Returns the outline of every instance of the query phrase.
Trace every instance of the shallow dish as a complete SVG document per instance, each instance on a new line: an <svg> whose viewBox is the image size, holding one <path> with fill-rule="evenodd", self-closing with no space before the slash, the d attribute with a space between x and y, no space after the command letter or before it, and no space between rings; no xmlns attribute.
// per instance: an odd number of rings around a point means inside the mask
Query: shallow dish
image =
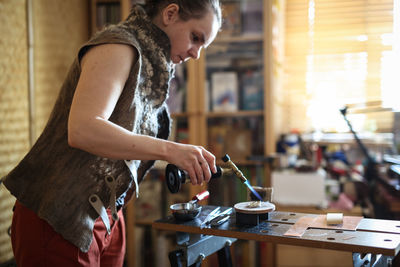
<svg viewBox="0 0 400 267"><path fill-rule="evenodd" d="M196 204L188 203L178 203L170 206L170 209L172 213L176 220L182 221L186 221L191 220L195 218L200 214L202 208L203 207Z"/></svg>

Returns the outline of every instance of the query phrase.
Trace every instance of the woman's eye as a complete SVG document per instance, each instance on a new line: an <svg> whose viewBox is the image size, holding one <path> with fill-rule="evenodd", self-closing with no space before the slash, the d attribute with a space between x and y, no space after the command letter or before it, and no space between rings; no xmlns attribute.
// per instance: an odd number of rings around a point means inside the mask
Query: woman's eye
<svg viewBox="0 0 400 267"><path fill-rule="evenodd" d="M195 42L198 42L200 39L197 35L193 34L192 36L192 40Z"/></svg>

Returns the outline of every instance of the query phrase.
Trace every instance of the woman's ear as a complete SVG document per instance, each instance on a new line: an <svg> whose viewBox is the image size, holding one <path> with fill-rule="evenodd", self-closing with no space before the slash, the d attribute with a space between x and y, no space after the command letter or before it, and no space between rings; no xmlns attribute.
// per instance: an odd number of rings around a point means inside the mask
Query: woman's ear
<svg viewBox="0 0 400 267"><path fill-rule="evenodd" d="M179 7L177 4L173 3L165 7L162 12L162 20L165 26L170 24L171 23L172 23L179 19Z"/></svg>

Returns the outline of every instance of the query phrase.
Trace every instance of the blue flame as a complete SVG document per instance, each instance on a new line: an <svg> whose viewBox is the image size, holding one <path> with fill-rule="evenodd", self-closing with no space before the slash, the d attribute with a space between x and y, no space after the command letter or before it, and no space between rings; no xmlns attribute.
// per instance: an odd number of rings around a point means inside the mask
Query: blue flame
<svg viewBox="0 0 400 267"><path fill-rule="evenodd" d="M244 183L251 191L261 202L262 200L261 196L256 192L258 191L254 191L256 190L250 185L249 180L246 180Z"/></svg>

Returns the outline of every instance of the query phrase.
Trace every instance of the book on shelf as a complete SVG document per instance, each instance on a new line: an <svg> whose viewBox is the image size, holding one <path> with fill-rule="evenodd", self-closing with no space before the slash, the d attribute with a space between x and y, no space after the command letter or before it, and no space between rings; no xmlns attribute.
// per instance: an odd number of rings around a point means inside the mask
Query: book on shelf
<svg viewBox="0 0 400 267"><path fill-rule="evenodd" d="M207 58L207 68L221 69L228 68L231 66L232 66L232 59L226 56L225 57L218 55L213 55Z"/></svg>
<svg viewBox="0 0 400 267"><path fill-rule="evenodd" d="M244 58L236 58L234 61L234 63L235 67L249 70L252 69L260 69L263 65L263 63L262 52L258 51L258 52L254 54L257 54L257 56L251 56Z"/></svg>
<svg viewBox="0 0 400 267"><path fill-rule="evenodd" d="M225 140L229 129L227 126L219 125L215 125L213 126L209 126L208 133L208 148L217 158L221 158L226 153L225 150Z"/></svg>
<svg viewBox="0 0 400 267"><path fill-rule="evenodd" d="M177 139L177 133L178 123L177 119L172 119L171 125L170 136L169 134L168 140L172 141L176 141Z"/></svg>
<svg viewBox="0 0 400 267"><path fill-rule="evenodd" d="M177 134L176 141L180 143L187 144L189 144L189 132L188 128L184 127L181 127L177 128Z"/></svg>
<svg viewBox="0 0 400 267"><path fill-rule="evenodd" d="M117 2L113 3L109 2L111 3L98 3L96 6L96 25L98 29L99 29L109 24L114 24L118 23L121 19L121 17L120 4Z"/></svg>
<svg viewBox="0 0 400 267"><path fill-rule="evenodd" d="M134 204L135 206L135 215L137 220L152 221L161 218L162 214L161 205L162 201L161 196L162 186L165 186L160 181L159 172L154 171L147 174L145 179L141 182L140 187L140 193L139 198L136 199Z"/></svg>
<svg viewBox="0 0 400 267"><path fill-rule="evenodd" d="M170 134L168 140L177 142L182 143L189 143L189 131L187 122L185 119L181 120L183 119L177 117L172 119Z"/></svg>
<svg viewBox="0 0 400 267"><path fill-rule="evenodd" d="M222 12L223 22L221 27L221 31L220 35L223 36L229 36L236 35L240 34L241 30L241 15L240 2L224 2L222 6Z"/></svg>
<svg viewBox="0 0 400 267"><path fill-rule="evenodd" d="M234 204L242 202L246 202L248 199L248 191L247 186L244 185L240 180L236 178L234 184L235 182L235 187L234 191L235 199L233 202ZM247 178L251 177L249 175L250 172L248 167L239 166L240 169L245 177Z"/></svg>
<svg viewBox="0 0 400 267"><path fill-rule="evenodd" d="M251 70L243 74L241 81L242 88L241 93L241 109L246 110L262 110L263 108L264 97L263 82L264 84L262 73L259 71L252 71Z"/></svg>
<svg viewBox="0 0 400 267"><path fill-rule="evenodd" d="M246 160L247 157L251 155L252 151L251 152L252 146L252 132L248 129L233 128L229 130L229 131L226 137L226 141L225 148L226 153L230 155L232 159L239 160Z"/></svg>
<svg viewBox="0 0 400 267"><path fill-rule="evenodd" d="M176 75L171 81L170 84L168 96L166 102L170 113L179 113L183 111L183 106L184 90L181 90L179 83L180 83L179 79Z"/></svg>
<svg viewBox="0 0 400 267"><path fill-rule="evenodd" d="M239 42L227 42L219 43L217 42L212 44L207 50L207 64L209 64L209 61L222 60L226 62L233 59L240 60L244 59L247 61L250 59L256 62L262 62L262 58L263 44L260 40L245 41Z"/></svg>
<svg viewBox="0 0 400 267"><path fill-rule="evenodd" d="M243 35L250 34L257 34L262 33L263 29L262 25L263 19L263 1L261 0L255 0L253 1L243 1L242 6L242 20L241 27L242 33Z"/></svg>
<svg viewBox="0 0 400 267"><path fill-rule="evenodd" d="M215 72L211 74L212 98L212 111L237 111L238 107L238 80L237 73L229 71L230 72Z"/></svg>
<svg viewBox="0 0 400 267"><path fill-rule="evenodd" d="M265 183L265 176L264 169L263 167L258 165L258 166L255 167L255 179L254 184L258 186L264 187ZM272 198L273 200L273 196L272 194Z"/></svg>
<svg viewBox="0 0 400 267"><path fill-rule="evenodd" d="M186 108L185 107L186 87L186 83L185 76L186 66L183 64L175 66L175 70L174 77L171 79L169 89L168 97L166 101L167 104L169 109L170 113L178 113L185 112Z"/></svg>
<svg viewBox="0 0 400 267"><path fill-rule="evenodd" d="M207 78L205 81L204 88L205 88L204 93L205 91L204 98L204 110L205 112L209 112L210 110L210 105L211 107L210 100L210 82Z"/></svg>

